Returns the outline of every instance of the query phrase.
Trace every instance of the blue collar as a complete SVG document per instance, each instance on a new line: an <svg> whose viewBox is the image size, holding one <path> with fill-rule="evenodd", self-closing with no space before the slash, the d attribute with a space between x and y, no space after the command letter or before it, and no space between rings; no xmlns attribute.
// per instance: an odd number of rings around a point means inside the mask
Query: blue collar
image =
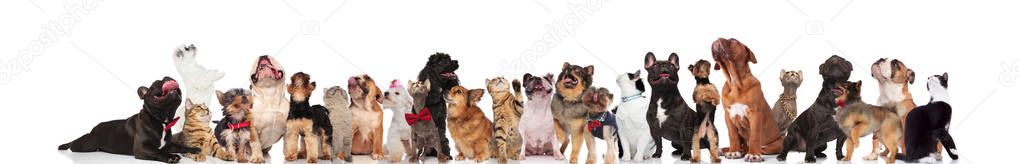
<svg viewBox="0 0 1019 164"><path fill-rule="evenodd" d="M626 102L634 100L640 98L645 98L645 96L641 94L644 92L642 92L634 95L622 97L622 102Z"/></svg>

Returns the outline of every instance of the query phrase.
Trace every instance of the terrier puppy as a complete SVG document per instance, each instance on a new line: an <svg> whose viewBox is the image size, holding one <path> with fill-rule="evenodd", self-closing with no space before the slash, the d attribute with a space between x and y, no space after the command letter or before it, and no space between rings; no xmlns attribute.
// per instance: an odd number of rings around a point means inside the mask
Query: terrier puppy
<svg viewBox="0 0 1019 164"><path fill-rule="evenodd" d="M182 78L182 83L186 90L188 99L199 105L211 105L209 103L214 91L214 82L222 79L225 75L224 73L214 69L208 69L198 64L195 58L197 49L193 44L187 46L183 45L176 48L173 57L174 61L174 65ZM172 127L173 131L180 131L183 126L177 125ZM184 110L178 109L175 115L184 115ZM206 119L205 121L207 124L210 120Z"/></svg>
<svg viewBox="0 0 1019 164"><path fill-rule="evenodd" d="M353 118L352 126L354 135L353 136L352 153L358 155L371 155L372 160L378 160L384 158L383 141L383 127L382 120L383 114L381 105L382 97L382 92L375 84L374 80L367 75L351 76L348 81L348 91L352 98L350 107Z"/></svg>
<svg viewBox="0 0 1019 164"><path fill-rule="evenodd" d="M500 163L506 163L507 159L522 160L521 150L523 139L518 129L520 122L520 118L523 112L523 95L520 89L520 82L514 79L512 83L513 92L510 91L511 85L509 81L501 77L496 78L485 80L488 91L492 99L492 108L494 115L495 136L494 140L496 145L495 151Z"/></svg>
<svg viewBox="0 0 1019 164"><path fill-rule="evenodd" d="M836 102L841 107L839 107L835 118L843 132L848 135L848 140L846 149L847 153L846 157L840 160L849 161L853 154L854 150L860 143L859 138L868 135L873 134L875 139L888 148L890 152L897 152L899 139L902 135L902 127L898 116L893 108L889 108L867 104L860 100L860 90L862 83L859 81L855 82L845 82L833 92L837 95ZM895 159L896 153L889 153L886 159L886 163L895 163ZM876 160L877 156L866 156L864 160ZM875 150L870 154L877 154L879 150Z"/></svg>
<svg viewBox="0 0 1019 164"><path fill-rule="evenodd" d="M347 162L352 162L352 156L351 152L352 138L353 133L352 128L352 115L349 109L350 104L349 99L348 92L339 86L334 86L326 89L323 99L325 105L329 111L329 119L332 126L333 132L331 137L332 141L332 148L333 152L336 152L336 157Z"/></svg>
<svg viewBox="0 0 1019 164"><path fill-rule="evenodd" d="M259 131L253 123L254 115L251 111L253 107L253 98L252 93L247 90L240 88L235 88L224 93L220 91L216 91L217 97L220 103L223 107L224 118L219 121L214 131L217 136L218 142L222 147L226 148L228 156L235 156L238 163L265 163L264 159L258 133Z"/></svg>
<svg viewBox="0 0 1019 164"><path fill-rule="evenodd" d="M388 90L384 92L382 103L383 106L393 111L393 117L389 129L386 147L387 151L386 155L388 156L390 162L395 163L401 161L404 155L414 151L411 146L412 132L411 128L406 119L405 115L411 113L413 102L412 98L402 84L397 80L393 80L390 85Z"/></svg>
<svg viewBox="0 0 1019 164"><path fill-rule="evenodd" d="M620 143L618 146L621 147L622 160L627 160L642 161L646 159L650 159L655 150L655 144L650 132L650 126L647 121L646 117L650 101L644 94L645 90L645 86L639 69L633 73L625 73L618 76L615 80L620 88L621 95L626 95L620 99L621 101L614 111L618 122L619 139Z"/></svg>
<svg viewBox="0 0 1019 164"><path fill-rule="evenodd" d="M411 127L413 132L412 135L413 140L411 144L415 145L410 153L409 161L416 164L420 159L425 157L425 153L429 151L433 151L438 153L437 156L439 162L445 162L450 159L449 155L441 151L440 138L436 125L432 120L430 110L425 107L426 103L426 98L429 93L430 87L430 82L427 80L423 81L408 81L408 91L413 98L414 102L413 110L413 114L405 114L406 121Z"/></svg>
<svg viewBox="0 0 1019 164"><path fill-rule="evenodd" d="M586 130L590 132L591 136L585 136L585 140L590 144L587 146L595 146L594 142L592 137L602 139L606 142L608 148L607 153L603 156L606 164L610 164L615 163L617 150L617 143L616 139L618 135L617 130L617 125L616 116L607 110L608 106L612 103L613 96L607 89L595 87L594 88L590 88L583 93L583 104L589 108L588 113Z"/></svg>
<svg viewBox="0 0 1019 164"><path fill-rule="evenodd" d="M787 71L782 68L779 78L784 89L783 93L780 95L773 108L773 114L777 123L778 123L780 132L786 132L787 128L797 116L797 98L796 93L798 88L802 82L802 70L792 71Z"/></svg>
<svg viewBox="0 0 1019 164"><path fill-rule="evenodd" d="M559 140L557 140L554 126L548 126L549 122L553 122L553 118L550 107L552 98L553 82L553 75L550 73L543 76L534 76L528 73L523 76L523 83L528 100L524 105L524 110L520 120L526 120L519 123L520 132L523 137L523 155L546 155L553 156L554 159L559 160L566 159L558 149Z"/></svg>
<svg viewBox="0 0 1019 164"><path fill-rule="evenodd" d="M702 138L707 137L708 141L709 152L712 162L717 163L721 161L717 153L718 145L717 131L714 125L714 116L716 107L719 103L720 99L717 88L709 80L711 65L707 60L699 60L694 64L689 66L688 69L692 74L696 80L697 85L693 94L693 98L696 105L697 115L695 120L696 126L694 135L691 141L693 154L690 162L700 162L700 146L703 142Z"/></svg>
<svg viewBox="0 0 1019 164"><path fill-rule="evenodd" d="M310 75L306 74L302 72L298 72L291 76L291 82L288 87L288 92L291 96L290 101L291 105L287 120L287 129L284 142L284 150L285 160L290 161L307 156L307 163L316 163L318 158L325 160L331 160L331 138L333 131L332 124L330 123L328 110L325 106L317 105L311 106L308 99L313 91L316 87L316 82L310 80ZM300 149L298 153L298 144L300 144ZM304 139L299 141L299 137ZM321 154L318 153L321 149Z"/></svg>
<svg viewBox="0 0 1019 164"><path fill-rule="evenodd" d="M449 130L456 145L457 153L456 160L463 160L467 158L472 158L475 162L480 163L489 159L491 152L490 146L493 134L493 125L477 105L484 94L484 89L475 89L469 90L461 86L455 86L449 92L445 98L449 105L447 116L450 125Z"/></svg>

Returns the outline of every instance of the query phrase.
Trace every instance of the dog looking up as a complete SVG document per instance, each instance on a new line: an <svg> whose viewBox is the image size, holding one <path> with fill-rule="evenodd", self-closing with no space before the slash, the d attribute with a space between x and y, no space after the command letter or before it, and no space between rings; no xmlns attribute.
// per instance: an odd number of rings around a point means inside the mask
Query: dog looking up
<svg viewBox="0 0 1019 164"><path fill-rule="evenodd" d="M455 72L459 66L457 60L452 60L449 54L442 53L436 53L430 56L425 66L418 75L417 81L429 81L431 88L427 97L427 107L431 113L432 118L436 125L439 134L446 134L446 113L447 104L444 98L448 91L454 86L460 85L459 80ZM444 135L440 135L440 139L442 147L441 151L445 154L450 154L449 141ZM428 152L428 156L434 156L435 152Z"/></svg>
<svg viewBox="0 0 1019 164"><path fill-rule="evenodd" d="M867 104L860 100L860 90L862 83L859 81L855 82L845 82L834 89L837 96L836 101L839 106L835 119L839 124L840 129L847 135L848 140L846 149L847 153L845 158L839 159L843 161L847 161L851 160L854 150L860 143L859 138L868 135L873 134L875 142L880 142L892 152L897 152L897 147L899 140L902 135L902 128L899 118L895 113L895 109ZM886 159L886 163L895 163L895 153L889 153ZM876 160L878 156L866 156L864 160ZM877 154L879 150L875 149L871 154Z"/></svg>
<svg viewBox="0 0 1019 164"><path fill-rule="evenodd" d="M282 138L286 131L286 118L288 117L290 105L289 99L285 98L286 86L284 77L285 73L281 65L272 56L264 55L257 58L252 68L250 75L250 79L251 83L250 87L253 99L253 107L251 111L254 116L253 124L260 129L258 133L262 148L267 153L272 145L276 143Z"/></svg>
<svg viewBox="0 0 1019 164"><path fill-rule="evenodd" d="M193 44L187 46L183 45L176 48L173 57L175 66L179 74L181 74L182 83L185 88L187 93L186 97L192 101L195 105L212 105L209 103L213 93L215 81L222 79L225 75L224 73L213 69L208 69L198 64L195 58L197 49ZM172 127L172 131L181 131L182 125L176 125ZM185 110L178 109L176 115L181 116ZM206 119L205 122L208 122L212 120Z"/></svg>
<svg viewBox="0 0 1019 164"><path fill-rule="evenodd" d="M891 106L895 108L897 113L901 119L903 126L906 122L906 114L916 107L909 89L909 85L914 83L915 75L912 69L908 68L903 62L897 59L893 59L881 58L871 65L871 76L878 82L880 93L878 100L878 105L885 106ZM875 152L880 148L878 143L874 141L873 148ZM903 147L904 142L900 142L899 149L903 152L908 151ZM940 152L940 143L939 145L937 159L941 159ZM874 153L867 156L870 157L876 157L878 153ZM887 151L881 154L888 153Z"/></svg>
<svg viewBox="0 0 1019 164"><path fill-rule="evenodd" d="M852 64L841 57L833 55L819 66L819 72L823 80L821 89L813 104L802 113L796 117L787 129L782 150L776 158L780 161L785 161L789 151L801 151L805 152L805 162L816 162L816 157L825 158L826 156L823 152L827 147L826 143L836 139L836 157L840 159L843 158L842 147L846 138L842 131L834 120L835 110L838 107L835 101L836 95L832 90L840 86L839 83L846 81L850 76L853 69Z"/></svg>
<svg viewBox="0 0 1019 164"><path fill-rule="evenodd" d="M588 113L586 130L590 132L591 136L585 136L588 146L592 147L595 146L594 138L604 139L608 148L607 152L603 157L606 164L612 164L616 162L618 148L616 138L618 138L616 116L607 110L608 106L612 103L613 96L607 89L594 87L586 90L583 95L583 102L589 109Z"/></svg>
<svg viewBox="0 0 1019 164"><path fill-rule="evenodd" d="M412 114L413 99L401 83L397 80L393 80L389 86L388 90L383 93L382 106L393 111L393 115L389 129L386 146L387 153L386 154L390 162L395 163L401 161L404 155L412 152L411 137L412 133L411 128L406 119L405 114Z"/></svg>
<svg viewBox="0 0 1019 164"><path fill-rule="evenodd" d="M582 104L582 93L591 86L594 67L590 66L583 67L565 62L555 85L556 91L550 107L556 127L556 133L559 141L561 141L560 152L564 153L566 149L570 144L572 139L572 146L569 163L577 163L580 149L583 145L585 136L589 136L589 132L585 129L588 107ZM597 159L595 155L595 147L590 144L594 140L589 140L587 148L588 148L587 163L594 163Z"/></svg>
<svg viewBox="0 0 1019 164"><path fill-rule="evenodd" d="M371 155L371 159L378 160L384 158L383 141L383 113L381 105L382 97L382 92L376 85L373 79L367 75L363 75L353 76L348 79L348 91L351 98L351 103L350 108L353 118L352 124L353 132L352 154L357 155Z"/></svg>
<svg viewBox="0 0 1019 164"><path fill-rule="evenodd" d="M760 82L751 72L750 63L757 63L755 55L746 45L733 38L719 38L712 45L712 55L715 61L715 70L721 69L727 79L722 89L722 105L726 113L726 124L728 128L730 148L723 148L726 157L732 159L742 158L746 155L745 162L764 162L764 154L777 154L782 150L783 135L778 130L778 125L761 89Z"/></svg>
<svg viewBox="0 0 1019 164"><path fill-rule="evenodd" d="M528 100L524 105L524 110L520 119L528 121L522 121L519 126L521 134L524 138L523 143L524 149L523 153L526 155L544 155L553 156L553 159L560 160L565 159L564 155L556 148L559 143L556 137L556 131L554 126L548 126L548 124L554 122L550 107L551 103L554 79L551 73L546 74L543 76L534 76L528 73L523 76L524 89Z"/></svg>
<svg viewBox="0 0 1019 164"><path fill-rule="evenodd" d="M718 91L714 84L710 83L709 78L711 68L711 64L705 60L699 60L694 64L689 66L688 69L695 78L697 85L694 91L693 97L697 110L696 118L694 122L697 124L695 128L696 130L691 141L693 154L690 162L700 162L700 152L702 140L706 136L708 140L709 154L712 161L717 163L721 161L717 153L718 143L718 135L714 123L714 117L717 105L719 104L720 98Z"/></svg>
<svg viewBox="0 0 1019 164"><path fill-rule="evenodd" d="M224 93L220 91L216 92L217 98L223 107L224 118L221 119L215 128L214 133L216 134L218 142L227 151L228 155L235 156L238 163L246 163L250 161L252 163L261 163L265 162L262 151L262 146L260 145L259 130L256 125L252 124L254 118L252 110L253 106L253 100L251 91L240 88L235 88Z"/></svg>
<svg viewBox="0 0 1019 164"><path fill-rule="evenodd" d="M448 118L450 125L450 132L456 144L457 153L455 160L463 160L467 158L472 158L476 163L481 163L489 159L492 152L491 148L493 135L493 125L477 105L484 94L484 89L475 89L469 90L461 86L455 86L449 92L445 98L449 104Z"/></svg>
<svg viewBox="0 0 1019 164"><path fill-rule="evenodd" d="M661 137L671 141L671 146L676 149L672 154L679 156L681 160L688 160L691 158L692 138L695 132L697 114L686 102L678 90L678 71L681 69L678 63L678 54L674 53L670 54L667 60L657 60L653 53L650 52L645 55L644 64L645 68L649 74L647 78L652 88L652 94L647 115L648 121L652 126L651 135L659 134ZM657 116L659 110L664 111L665 119L661 119ZM654 126L658 125L660 119L661 121L660 128L656 131Z"/></svg>
<svg viewBox="0 0 1019 164"><path fill-rule="evenodd" d="M291 82L288 87L288 92L291 96L290 101L290 109L287 120L287 131L285 135L284 146L284 150L285 160L292 161L306 156L306 162L311 163L316 163L317 159L328 160L332 159L331 145L333 129L329 119L329 112L326 107L319 105L310 106L309 98L317 86L315 82L310 80L310 75L300 72L298 72L291 76Z"/></svg>
<svg viewBox="0 0 1019 164"><path fill-rule="evenodd" d="M627 161L642 161L646 159L650 159L655 150L655 144L650 132L650 126L647 121L648 106L650 103L649 99L644 95L645 89L640 70L630 73L626 73L619 75L616 79L617 84L620 88L621 97L621 101L615 110L618 124L618 128L621 151L619 152L622 156L621 159Z"/></svg>

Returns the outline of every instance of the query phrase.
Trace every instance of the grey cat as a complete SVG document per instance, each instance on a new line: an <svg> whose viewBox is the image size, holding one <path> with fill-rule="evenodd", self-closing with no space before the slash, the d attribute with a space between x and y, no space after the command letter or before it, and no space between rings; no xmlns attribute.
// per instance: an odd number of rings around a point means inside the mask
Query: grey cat
<svg viewBox="0 0 1019 164"><path fill-rule="evenodd" d="M329 118L332 125L333 131L332 137L333 139L332 147L334 152L336 152L336 157L347 162L352 162L351 148L353 131L352 130L352 115L349 109L349 93L339 86L332 86L326 90L323 98L326 106L329 111Z"/></svg>
<svg viewBox="0 0 1019 164"><path fill-rule="evenodd" d="M774 117L779 126L779 132L786 132L786 130L796 117L797 113L796 93L802 82L802 70L792 71L787 71L783 69L780 73L780 80L784 88L783 92L772 108Z"/></svg>

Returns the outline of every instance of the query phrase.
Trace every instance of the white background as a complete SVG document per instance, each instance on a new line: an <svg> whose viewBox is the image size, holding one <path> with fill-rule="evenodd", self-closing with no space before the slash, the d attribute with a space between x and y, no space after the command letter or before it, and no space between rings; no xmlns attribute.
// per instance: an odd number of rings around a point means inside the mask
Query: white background
<svg viewBox="0 0 1019 164"><path fill-rule="evenodd" d="M226 77L215 84L218 90L248 86L250 66L258 55L275 55L289 75L298 71L309 72L321 88L336 85L345 86L347 77L365 72L376 78L384 90L389 79L414 79L432 52L447 52L460 61L459 77L467 88L483 88L484 79L502 75L519 79L524 72L539 73L558 72L563 62L596 66L595 85L618 92L614 79L618 74L641 69L644 54L651 50L664 60L670 52L678 52L683 67L699 59L710 59L709 45L718 37L737 37L757 54L758 63L750 66L761 82L769 104L773 104L782 90L777 77L781 69L803 70L806 78L799 92L798 107L801 112L812 103L821 84L816 67L834 53L851 60L856 68L850 80L864 80L864 101L877 101L877 83L869 75L869 64L882 57L901 59L916 72L918 82L909 87L917 104L927 104L926 77L948 71L954 112L951 130L963 158L943 163L997 163L1012 158L1014 105L1019 59L1015 51L1017 5L1009 2L959 1L843 1L819 2L800 0L759 2L705 1L684 2L666 1L645 2L591 0L488 2L464 1L449 2L315 1L187 1L155 2L105 0L67 1L13 0L0 4L1 37L0 108L6 112L0 115L0 143L3 160L37 163L135 163L132 157L102 153L76 153L55 150L56 146L81 136L99 122L124 118L138 112L140 104L134 89L165 76L180 77L172 65L171 54L176 46L192 42L199 48L197 59L204 66L226 72ZM680 89L689 102L694 80L686 70L680 71ZM865 137L852 162L859 162L870 150L870 137ZM270 152L272 163L283 163L281 148ZM40 40L40 35L60 30L67 30L66 34ZM533 157L520 163L555 162L547 157ZM684 163L668 156L647 163ZM803 153L791 153L789 163L802 162ZM720 86L724 78L719 72L713 72L711 80ZM315 90L312 104L321 103L321 90ZM480 104L483 109L491 109L487 94ZM386 111L386 127L393 113ZM833 157L833 141L826 153ZM599 151L605 151L604 142L599 141ZM371 163L362 155L356 161ZM720 145L727 146L728 139L722 138ZM775 162L774 156L765 156L769 162ZM835 163L831 156L823 163ZM79 4L83 10L72 9Z"/></svg>

